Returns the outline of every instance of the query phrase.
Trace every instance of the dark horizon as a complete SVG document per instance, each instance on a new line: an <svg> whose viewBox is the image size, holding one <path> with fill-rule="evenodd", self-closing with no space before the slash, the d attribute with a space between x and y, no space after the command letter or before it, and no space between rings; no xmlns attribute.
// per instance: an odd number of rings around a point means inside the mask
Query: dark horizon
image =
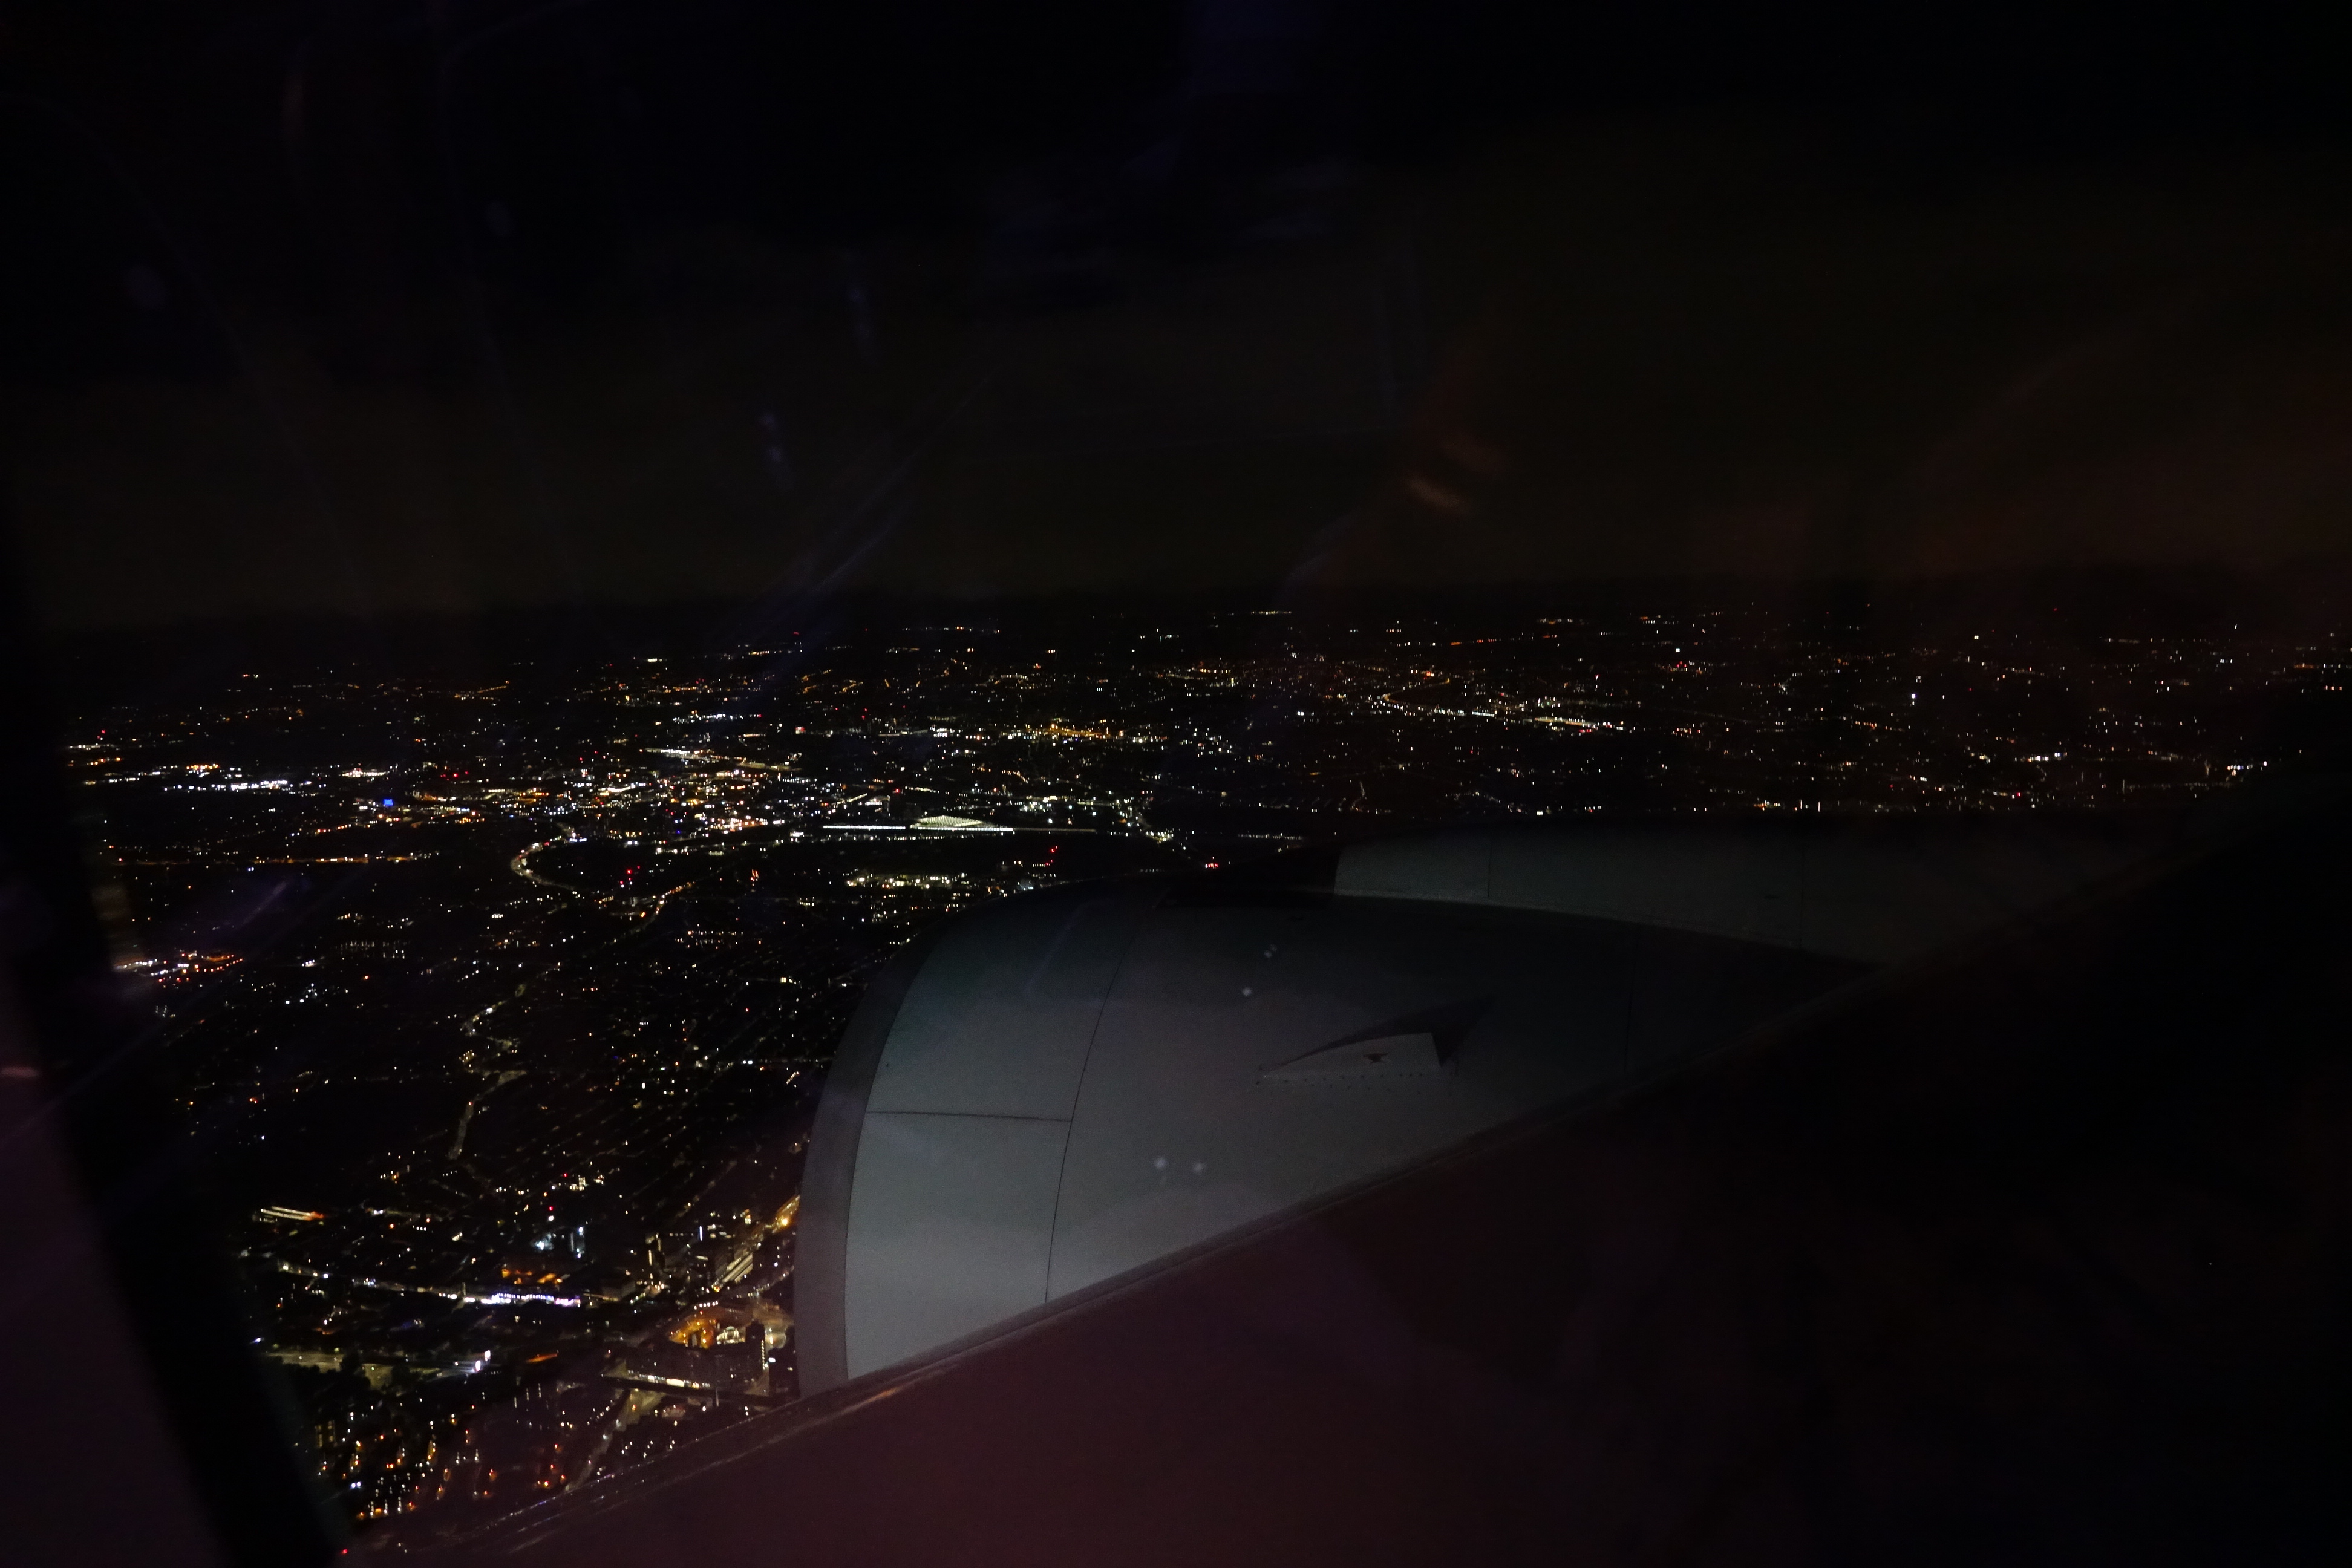
<svg viewBox="0 0 2352 1568"><path fill-rule="evenodd" d="M2176 635L2226 629L2286 636L2341 631L2352 623L2352 558L2326 556L2260 570L2120 563L2033 570L1955 573L1896 579L1767 577L1732 574L1633 575L1552 583L1366 586L1342 592L1272 582L1225 588L1150 588L952 595L865 588L832 594L719 596L656 602L517 604L456 614L423 611L366 616L314 611L193 616L174 622L47 626L40 641L62 691L156 669L228 668L241 657L283 665L308 660L380 666L385 672L438 667L497 668L520 660L573 664L606 658L730 652L778 637L807 637L812 647L856 632L866 622L1036 626L1155 615L1281 616L1303 630L1385 615L1503 616L1578 610L1745 608L1823 622L1858 615L1934 637L1969 624L2037 636L2095 637L2156 630Z"/></svg>
<svg viewBox="0 0 2352 1568"><path fill-rule="evenodd" d="M0 199L42 243L10 252L5 476L41 620L90 626L251 614L458 615L528 601L687 600L779 588L983 596L1309 583L1360 586L1720 574L1865 578L2111 563L2273 571L2341 550L2352 488L2336 449L2352 400L2342 29L2280 5L2205 15L2003 7L1865 20L1839 5L1611 13L1519 5L1166 4L1109 19L1056 4L950 13L904 4L850 16L713 0L686 7L307 5L272 13L23 8L0 49L11 149Z"/></svg>

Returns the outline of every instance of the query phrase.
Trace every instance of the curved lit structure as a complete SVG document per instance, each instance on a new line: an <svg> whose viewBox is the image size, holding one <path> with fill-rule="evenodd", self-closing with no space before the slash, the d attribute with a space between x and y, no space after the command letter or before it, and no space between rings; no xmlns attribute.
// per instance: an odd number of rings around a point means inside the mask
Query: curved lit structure
<svg viewBox="0 0 2352 1568"><path fill-rule="evenodd" d="M998 1328L1025 1313L1547 1110L1622 1090L1883 966L1917 960L2118 874L2154 847L2134 829L1908 824L1882 829L1738 823L1448 833L1381 841L1263 868L1056 889L969 912L900 956L875 984L851 1028L824 1094L805 1180L797 1299L803 1387L814 1392Z"/></svg>

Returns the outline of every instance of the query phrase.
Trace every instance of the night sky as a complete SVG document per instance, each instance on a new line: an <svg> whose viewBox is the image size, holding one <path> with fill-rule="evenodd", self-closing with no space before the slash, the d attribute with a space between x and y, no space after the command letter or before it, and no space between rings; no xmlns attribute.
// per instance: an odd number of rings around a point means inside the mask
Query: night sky
<svg viewBox="0 0 2352 1568"><path fill-rule="evenodd" d="M972 596L1061 591L1553 582L1688 573L1877 577L2120 563L2326 578L2352 538L2352 192L2344 29L2305 7L1976 6L1439 5L1431 0L1216 0L1112 6L1054 3L151 4L87 0L2 10L5 481L39 612L61 626L278 611L378 614L886 589Z"/></svg>

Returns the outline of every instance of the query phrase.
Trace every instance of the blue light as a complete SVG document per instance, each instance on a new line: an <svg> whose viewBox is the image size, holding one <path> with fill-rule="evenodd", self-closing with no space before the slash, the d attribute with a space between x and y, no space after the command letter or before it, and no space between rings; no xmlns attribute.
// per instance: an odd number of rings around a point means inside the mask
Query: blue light
<svg viewBox="0 0 2352 1568"><path fill-rule="evenodd" d="M390 808L395 806L395 800L392 797L384 797L382 802L383 807Z"/></svg>

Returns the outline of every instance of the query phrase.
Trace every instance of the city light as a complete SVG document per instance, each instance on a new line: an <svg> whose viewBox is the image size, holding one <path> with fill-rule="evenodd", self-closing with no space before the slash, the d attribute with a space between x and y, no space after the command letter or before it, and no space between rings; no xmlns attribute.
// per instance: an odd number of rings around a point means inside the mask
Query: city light
<svg viewBox="0 0 2352 1568"><path fill-rule="evenodd" d="M248 673L212 699L92 719L66 756L104 803L105 854L137 918L117 972L152 1005L184 1108L247 1218L239 1240L269 1348L308 1400L321 1463L364 1518L451 1503L499 1508L637 1463L795 1390L791 1303L800 1145L824 1063L881 960L957 909L1076 879L1230 867L1287 847L1433 824L1581 821L1615 812L1880 814L2094 809L2190 801L2263 771L2262 714L2296 691L2339 688L2349 661L2333 640L2140 637L2034 646L2008 634L1864 635L1731 604L1699 611L1489 616L1489 626L1392 614L1338 630L1253 612L1112 613L1045 640L1013 627L879 626L830 641L534 674L530 683L355 682L298 668ZM267 734L269 759L222 750L227 733ZM394 736L359 754L352 734Z"/></svg>

